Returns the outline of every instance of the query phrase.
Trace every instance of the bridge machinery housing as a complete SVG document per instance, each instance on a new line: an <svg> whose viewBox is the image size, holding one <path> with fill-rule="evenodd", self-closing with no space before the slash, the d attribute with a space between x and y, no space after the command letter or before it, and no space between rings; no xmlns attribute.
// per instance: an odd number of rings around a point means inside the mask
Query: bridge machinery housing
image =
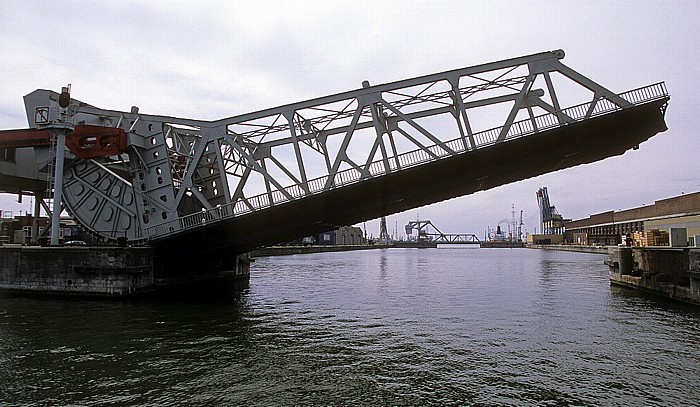
<svg viewBox="0 0 700 407"><path fill-rule="evenodd" d="M200 253L222 250L240 254L255 247L315 233L482 190L556 170L621 154L666 128L663 118L668 96L663 82L617 94L563 65L564 51L556 50L373 86L365 81L361 89L212 121L143 114L136 107L128 111L106 110L72 99L66 109L69 128L66 145L56 153L66 158L61 177L63 204L74 219L84 228L108 241L124 237L132 244L146 243L160 248L175 247ZM24 97L30 130L51 131L51 118L60 110L58 93L47 90L37 90ZM39 197L50 184L55 143L45 141L28 146L34 150L37 172L31 188L21 188ZM16 145L17 137L3 138L2 149L29 147ZM4 178L20 164L0 163ZM567 91L575 87L576 101ZM38 113L48 112L48 120Z"/></svg>

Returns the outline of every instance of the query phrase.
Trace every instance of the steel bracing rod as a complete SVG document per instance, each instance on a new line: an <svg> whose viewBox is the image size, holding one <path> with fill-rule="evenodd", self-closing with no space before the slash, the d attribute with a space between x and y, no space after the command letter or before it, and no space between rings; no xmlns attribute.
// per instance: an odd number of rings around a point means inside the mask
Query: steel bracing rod
<svg viewBox="0 0 700 407"><path fill-rule="evenodd" d="M549 113L557 116L559 123L572 122L576 120L574 119L562 111L556 109L556 107L549 104L543 100L538 96L528 96L527 101L527 107L529 111L530 117L531 122L536 126L534 115L530 107L537 106Z"/></svg>
<svg viewBox="0 0 700 407"><path fill-rule="evenodd" d="M345 161L354 169L367 178L371 177L371 175L368 168L362 167L351 159L346 157Z"/></svg>
<svg viewBox="0 0 700 407"><path fill-rule="evenodd" d="M194 188L193 179L195 173L197 169L197 166L201 158L205 151L209 138L202 133L200 139L196 141L193 140L194 155L187 163L184 175L182 178L182 182L175 198L175 207L179 206L187 191L193 192L196 188Z"/></svg>
<svg viewBox="0 0 700 407"><path fill-rule="evenodd" d="M235 153L235 150L227 144L223 143L222 145L225 151L225 158L227 165L227 173L234 176L238 177L242 176L244 170L249 168L245 163L244 159ZM254 149L253 154L254 156L260 153Z"/></svg>
<svg viewBox="0 0 700 407"><path fill-rule="evenodd" d="M544 76L545 80L551 100L554 105L554 112L557 116L559 123L565 122L557 96L552 83L551 77L549 72L545 71Z"/></svg>
<svg viewBox="0 0 700 407"><path fill-rule="evenodd" d="M402 93L396 91L386 92L387 95L398 95L404 98L392 101L397 108L401 109L407 106L423 103L435 103L447 106L451 105L450 99L455 91L453 88L448 91L443 91L423 96L413 96ZM499 78L484 84L468 86L459 88L457 93L463 96L464 100L483 91L501 88L505 88L517 91L520 90L510 84L518 85L524 82L526 77L519 77L502 79L503 73ZM447 77L442 80L448 81L452 86L453 79L458 84L460 78L455 78ZM428 89L439 82L435 82L425 89ZM479 77L478 80L484 80Z"/></svg>
<svg viewBox="0 0 700 407"><path fill-rule="evenodd" d="M264 179L265 189L269 202L273 202L272 193L272 188L271 188L269 179L265 178ZM266 163L263 159L260 164L263 170L267 172L267 168Z"/></svg>
<svg viewBox="0 0 700 407"><path fill-rule="evenodd" d="M278 183L250 154L234 140L226 130L218 132L219 137L223 137L224 141L228 143L239 155L243 157L249 165L264 177L264 179L273 185L284 195L289 199L293 197L285 190L283 186Z"/></svg>
<svg viewBox="0 0 700 407"><path fill-rule="evenodd" d="M488 89L492 89L496 87L505 87L517 92L519 89L518 87L510 85L511 82L516 85L522 83L520 82L526 78L522 77L507 78L502 80L503 77L510 74L520 66L514 66L506 70L500 75L494 79L490 80L482 78L476 75L468 75L468 77L484 82L483 84L475 86L474 87L476 90L472 92L471 91L469 96Z"/></svg>
<svg viewBox="0 0 700 407"><path fill-rule="evenodd" d="M37 199L41 206L45 211L48 217L50 218L52 215L52 209L51 209L46 201L48 198L49 197L44 197L40 199L37 198Z"/></svg>
<svg viewBox="0 0 700 407"><path fill-rule="evenodd" d="M520 57L458 69L443 72L369 87L327 96L287 105L223 119L212 122L212 126L225 125L253 120L282 113L290 110L295 111L333 103L343 100L353 99L374 93L383 93L397 89L407 88L444 80L447 76L455 75L462 77L523 65L537 61L563 58L563 51L554 51L534 54L527 56Z"/></svg>
<svg viewBox="0 0 700 407"><path fill-rule="evenodd" d="M255 209L253 205L247 200L243 193L243 188L248 178L252 172L252 168L246 167L237 188L232 197L232 201L236 202L240 200L243 201L246 206L251 210ZM267 186L269 191L269 182Z"/></svg>
<svg viewBox="0 0 700 407"><path fill-rule="evenodd" d="M461 138L463 142L463 146L465 150L476 148L476 144L473 136L473 132L467 115L465 103L461 96L458 85L460 78L452 77L448 79L452 89L450 96L452 97L454 110L453 115L457 123ZM469 145L465 137L465 132L466 130L466 135L469 141Z"/></svg>
<svg viewBox="0 0 700 407"><path fill-rule="evenodd" d="M631 106L631 103L618 96L618 95L563 64L557 60L550 60L548 63L552 69L562 74L577 83L593 92L594 92L593 104L599 98L605 98L607 99L619 107L627 107Z"/></svg>
<svg viewBox="0 0 700 407"><path fill-rule="evenodd" d="M422 144L412 136L404 130L395 125L395 130L416 146L434 159L437 159L438 157L434 152L427 147ZM396 154L395 157L399 157Z"/></svg>
<svg viewBox="0 0 700 407"><path fill-rule="evenodd" d="M443 142L429 132L417 123L412 119L390 104L380 97L380 100L384 106L401 119L412 127L417 130L434 143L439 146L449 154L455 154L455 151L450 148Z"/></svg>
<svg viewBox="0 0 700 407"><path fill-rule="evenodd" d="M298 113L295 113L296 120L295 123L298 127L299 131L302 135L310 135L313 137L299 137L299 140L313 149L317 152L323 154L323 151L318 140L320 131L314 124L311 119L307 119L302 116Z"/></svg>
<svg viewBox="0 0 700 407"><path fill-rule="evenodd" d="M392 171L389 163L385 143L384 145L383 135L388 133L388 127L386 124L386 119L381 111L380 107L376 103L372 105L371 111L375 129L376 139L368 155L364 168L369 168L376 153L378 146L380 149L385 172L388 173Z"/></svg>
<svg viewBox="0 0 700 407"><path fill-rule="evenodd" d="M293 142L294 149L298 168L301 176L302 182L300 183L297 181L296 183L301 185L305 192L309 193L308 182L299 144L299 140L297 136L295 127L294 122L294 117L295 113L293 111L289 111L284 113L284 114L288 121L289 125L290 136Z"/></svg>
<svg viewBox="0 0 700 407"><path fill-rule="evenodd" d="M324 158L324 162L326 167L327 172L330 173L331 171L330 154L328 150L327 146L325 142L325 138L317 140L319 141L319 147L321 147L320 151L322 154Z"/></svg>
<svg viewBox="0 0 700 407"><path fill-rule="evenodd" d="M223 195L225 198L225 203L231 203L232 199L231 198L229 186L228 181L226 176L227 172L226 171L225 164L222 152L221 140L215 140L216 148L216 163L218 167L219 173L219 178L221 185Z"/></svg>
<svg viewBox="0 0 700 407"><path fill-rule="evenodd" d="M416 229L420 233L431 235L436 235L445 236L445 234L440 231L430 220L421 221L417 220L418 221L409 221L407 228ZM430 226L438 233L436 234L430 234L423 230Z"/></svg>
<svg viewBox="0 0 700 407"><path fill-rule="evenodd" d="M196 197L205 208L209 209L211 206L206 198L195 187L193 179L208 143L213 140L222 140L235 150L246 162L249 165L264 177L266 181L274 185L283 194L289 199L293 199L291 195L285 191L283 187L242 147L229 135L227 131L221 131L215 128L208 128L202 130L202 137L197 141L194 156L187 166L182 185L175 198L176 205L179 205L188 190Z"/></svg>
<svg viewBox="0 0 700 407"><path fill-rule="evenodd" d="M499 135L497 141L500 142L504 141L518 112L525 107L524 102L529 91L534 81L535 74L531 73L527 78L515 101L515 102L506 120L504 125L502 127Z"/></svg>
<svg viewBox="0 0 700 407"><path fill-rule="evenodd" d="M434 224L433 225L431 221L427 221L427 224L433 227L440 235L444 235L444 233L442 233Z"/></svg>
<svg viewBox="0 0 700 407"><path fill-rule="evenodd" d="M419 103L435 103L443 106L430 110L436 113L449 111L449 107L453 105L453 90L432 94L430 100L426 97L417 99L410 96L406 99L392 100L391 103L399 110L407 106ZM245 132L236 132L241 136L251 140L255 137L261 137L257 142L260 144L277 145L287 144L292 142L290 138L275 140L264 143L262 136L272 133L280 133L289 131L289 124L280 124L272 125L268 128L260 129L260 125L243 122L241 123L233 123L237 126L255 125L257 129ZM338 111L333 114L329 114L308 119L309 124L316 125L325 124L318 132L326 136L346 132L348 126L330 127L336 120L351 118L355 112L345 111L347 107L342 111ZM459 92L463 101L482 91L503 88L513 89L513 86L507 86L500 82L492 87L491 84L462 87ZM298 136L299 140L305 141L317 137L317 133L310 132ZM357 129L372 128L373 124L370 119L357 124ZM504 80L519 84L524 83L526 76L515 80L511 78ZM371 118L369 109L365 108L362 115ZM354 98L348 102L348 106L355 102ZM406 114L412 115L419 112L411 112ZM386 94L396 94L396 92L389 92ZM311 111L320 109L307 109ZM445 78L446 81L452 78Z"/></svg>
<svg viewBox="0 0 700 407"><path fill-rule="evenodd" d="M298 185L303 184L301 183L303 182L296 178L296 176L289 171L279 160L272 155L271 154L264 157L270 160L288 176L294 183ZM308 194L308 183L305 189L305 190Z"/></svg>
<svg viewBox="0 0 700 407"><path fill-rule="evenodd" d="M448 96L450 92L441 92L429 94L423 96L424 93L439 82L434 82L429 84L422 90L415 95L406 94L398 91L389 91L384 94L389 95L396 95L404 98L394 101L395 106L399 109L415 104L430 102L434 102L439 104L448 105L450 104L444 101Z"/></svg>
<svg viewBox="0 0 700 407"><path fill-rule="evenodd" d="M399 158L399 156L394 138L394 136L390 129L388 125L388 120L387 123L387 133L390 144L392 151L394 162L395 165L397 170L401 170L401 164Z"/></svg>
<svg viewBox="0 0 700 407"><path fill-rule="evenodd" d="M335 175L338 171L342 161L347 160L346 151L351 139L352 135L365 106L358 103L358 106L355 111L351 124L348 129L340 147L340 149L334 162L323 190L329 190L335 183Z"/></svg>

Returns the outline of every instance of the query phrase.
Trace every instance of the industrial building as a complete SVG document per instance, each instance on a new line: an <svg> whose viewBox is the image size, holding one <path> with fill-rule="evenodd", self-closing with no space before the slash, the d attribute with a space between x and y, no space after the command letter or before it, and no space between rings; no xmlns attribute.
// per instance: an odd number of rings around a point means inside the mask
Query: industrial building
<svg viewBox="0 0 700 407"><path fill-rule="evenodd" d="M621 211L609 211L592 215L590 217L565 223L564 242L570 244L597 245L610 245L625 244L637 246L700 246L700 192L696 192L656 201L652 204Z"/></svg>
<svg viewBox="0 0 700 407"><path fill-rule="evenodd" d="M11 244L20 244L25 245L42 241L42 237L50 227L50 219L45 217L36 218L29 214L13 215L13 211L4 211L0 210L0 245ZM61 242L77 239L83 239L81 232L75 222L69 218L61 218L59 232L59 237ZM38 236L37 242L31 242L32 236ZM32 232L36 228L37 230L36 235Z"/></svg>
<svg viewBox="0 0 700 407"><path fill-rule="evenodd" d="M306 244L331 245L362 245L367 244L363 231L359 227L349 226L342 226L335 230L324 232L318 235L318 240L313 236L304 237L301 241L301 243Z"/></svg>
<svg viewBox="0 0 700 407"><path fill-rule="evenodd" d="M358 227L350 226L342 226L335 231L335 245L361 245L366 243L362 229Z"/></svg>

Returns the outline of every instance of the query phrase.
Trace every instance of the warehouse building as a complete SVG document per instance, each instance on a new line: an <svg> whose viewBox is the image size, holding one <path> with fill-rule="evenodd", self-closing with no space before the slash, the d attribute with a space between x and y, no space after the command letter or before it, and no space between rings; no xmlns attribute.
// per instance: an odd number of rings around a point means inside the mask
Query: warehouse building
<svg viewBox="0 0 700 407"><path fill-rule="evenodd" d="M621 211L610 211L592 215L588 218L566 222L564 238L565 242L571 244L598 245L606 245L627 244L639 246L700 246L700 192L678 196L657 201L652 205L644 206Z"/></svg>
<svg viewBox="0 0 700 407"><path fill-rule="evenodd" d="M0 210L0 245L14 244L29 245L34 234L33 231L37 227L36 235L41 237L50 227L50 219L46 217L40 217L35 219L31 214L25 213L26 214L13 215L12 211ZM63 216L60 220L59 237L61 242L83 238L81 233L76 223L71 219Z"/></svg>
<svg viewBox="0 0 700 407"><path fill-rule="evenodd" d="M319 234L317 244L322 245L363 245L367 243L362 230L358 227L350 226L342 226L335 230L326 232Z"/></svg>

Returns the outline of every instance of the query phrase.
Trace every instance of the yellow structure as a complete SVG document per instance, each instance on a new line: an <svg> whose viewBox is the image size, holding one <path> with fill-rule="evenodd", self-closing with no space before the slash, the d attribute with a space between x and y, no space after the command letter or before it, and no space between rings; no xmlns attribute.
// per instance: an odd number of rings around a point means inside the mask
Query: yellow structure
<svg viewBox="0 0 700 407"><path fill-rule="evenodd" d="M529 234L527 238L527 243L531 245L534 244L563 244L564 236L563 234Z"/></svg>

